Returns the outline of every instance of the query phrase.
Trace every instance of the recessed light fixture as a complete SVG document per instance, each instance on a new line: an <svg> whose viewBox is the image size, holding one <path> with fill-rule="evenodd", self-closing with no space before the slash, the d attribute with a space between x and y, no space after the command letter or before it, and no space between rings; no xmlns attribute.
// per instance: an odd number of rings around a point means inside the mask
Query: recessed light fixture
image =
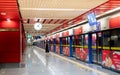
<svg viewBox="0 0 120 75"><path fill-rule="evenodd" d="M1 15L5 16L6 14L6 12L1 12Z"/></svg>

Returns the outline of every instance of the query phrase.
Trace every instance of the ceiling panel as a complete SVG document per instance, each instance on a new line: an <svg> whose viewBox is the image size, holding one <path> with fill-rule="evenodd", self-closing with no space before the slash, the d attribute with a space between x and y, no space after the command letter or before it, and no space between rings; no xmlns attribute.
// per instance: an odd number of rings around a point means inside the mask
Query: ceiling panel
<svg viewBox="0 0 120 75"><path fill-rule="evenodd" d="M42 20L40 21L39 22L43 24L43 28L39 31L45 30L45 32L50 32L48 31L52 30L66 22L80 15L97 6L109 0L18 0L18 2L20 6L20 10L23 20L22 18L23 22L24 25L25 27L25 31L26 29L27 33L31 33L29 32L32 30L28 29L27 28L25 25L28 24L30 25L27 25L28 27L31 26L31 24L32 24L39 21L35 21L34 20L36 17L38 20ZM48 25L45 25L46 29L45 27L44 29L44 24L46 24ZM33 29L33 24L32 26L32 28L30 29L35 30Z"/></svg>

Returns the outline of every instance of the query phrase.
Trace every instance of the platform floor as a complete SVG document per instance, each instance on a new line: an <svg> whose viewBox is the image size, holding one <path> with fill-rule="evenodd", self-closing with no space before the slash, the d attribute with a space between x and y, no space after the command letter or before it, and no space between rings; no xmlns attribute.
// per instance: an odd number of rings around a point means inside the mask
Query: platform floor
<svg viewBox="0 0 120 75"><path fill-rule="evenodd" d="M0 71L0 75L120 75L120 74L113 72L109 70L103 68L97 65L93 64L89 64L82 62L78 60L76 60L73 58L62 56L55 54L51 52L49 53L44 53L46 52L42 49L37 47L30 46L32 47L28 47L27 46L26 51L23 58L24 58L22 63L21 68L14 68L16 67L12 68L13 67L9 68L1 68Z"/></svg>

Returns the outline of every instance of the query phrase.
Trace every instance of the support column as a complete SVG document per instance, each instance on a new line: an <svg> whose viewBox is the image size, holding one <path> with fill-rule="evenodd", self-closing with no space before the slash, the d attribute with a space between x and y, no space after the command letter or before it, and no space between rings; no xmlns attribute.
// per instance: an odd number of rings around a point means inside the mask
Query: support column
<svg viewBox="0 0 120 75"><path fill-rule="evenodd" d="M55 54L56 52L56 39L53 39L53 44Z"/></svg>
<svg viewBox="0 0 120 75"><path fill-rule="evenodd" d="M60 38L60 53L61 55L63 51L62 42L62 38Z"/></svg>
<svg viewBox="0 0 120 75"><path fill-rule="evenodd" d="M73 49L72 44L73 46L73 40L71 35L70 37L70 57L73 57Z"/></svg>
<svg viewBox="0 0 120 75"><path fill-rule="evenodd" d="M92 63L92 34L90 33L88 33L88 48L89 60L89 61L87 62Z"/></svg>

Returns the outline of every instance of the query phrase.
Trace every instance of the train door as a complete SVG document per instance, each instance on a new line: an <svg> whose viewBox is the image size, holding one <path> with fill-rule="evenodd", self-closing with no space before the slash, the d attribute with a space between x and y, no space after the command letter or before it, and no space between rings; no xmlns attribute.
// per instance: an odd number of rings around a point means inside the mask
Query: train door
<svg viewBox="0 0 120 75"><path fill-rule="evenodd" d="M50 49L53 53L54 51L54 46L53 39L51 39L50 44Z"/></svg>
<svg viewBox="0 0 120 75"><path fill-rule="evenodd" d="M102 33L100 32L98 33L97 34L97 58L98 56L97 61L98 64L102 64Z"/></svg>
<svg viewBox="0 0 120 75"><path fill-rule="evenodd" d="M63 37L62 40L63 51L63 55L65 55L66 52L65 51L66 39L66 37Z"/></svg>
<svg viewBox="0 0 120 75"><path fill-rule="evenodd" d="M83 48L81 48L80 57L81 60L88 62L88 56L89 58L88 49L89 51L88 46L88 34L85 34L82 36L83 40Z"/></svg>
<svg viewBox="0 0 120 75"><path fill-rule="evenodd" d="M56 38L56 53L59 54L60 54L60 39L58 38Z"/></svg>
<svg viewBox="0 0 120 75"><path fill-rule="evenodd" d="M83 60L84 53L83 48L83 35L76 35L75 40L75 44L74 42L75 46L76 55L75 55L77 59Z"/></svg>
<svg viewBox="0 0 120 75"><path fill-rule="evenodd" d="M99 33L92 33L92 39L91 37L92 41L92 57L93 61L92 59L93 63L101 64L102 60L102 51L101 47L102 43L101 44L102 39L101 32L97 32Z"/></svg>
<svg viewBox="0 0 120 75"><path fill-rule="evenodd" d="M63 55L65 55L69 56L70 52L69 44L70 38L71 37L64 37L62 38L63 48Z"/></svg>
<svg viewBox="0 0 120 75"><path fill-rule="evenodd" d="M76 57L76 53L75 48L76 50L75 46L76 40L75 36L72 36L73 43L72 48L73 46L73 57Z"/></svg>

